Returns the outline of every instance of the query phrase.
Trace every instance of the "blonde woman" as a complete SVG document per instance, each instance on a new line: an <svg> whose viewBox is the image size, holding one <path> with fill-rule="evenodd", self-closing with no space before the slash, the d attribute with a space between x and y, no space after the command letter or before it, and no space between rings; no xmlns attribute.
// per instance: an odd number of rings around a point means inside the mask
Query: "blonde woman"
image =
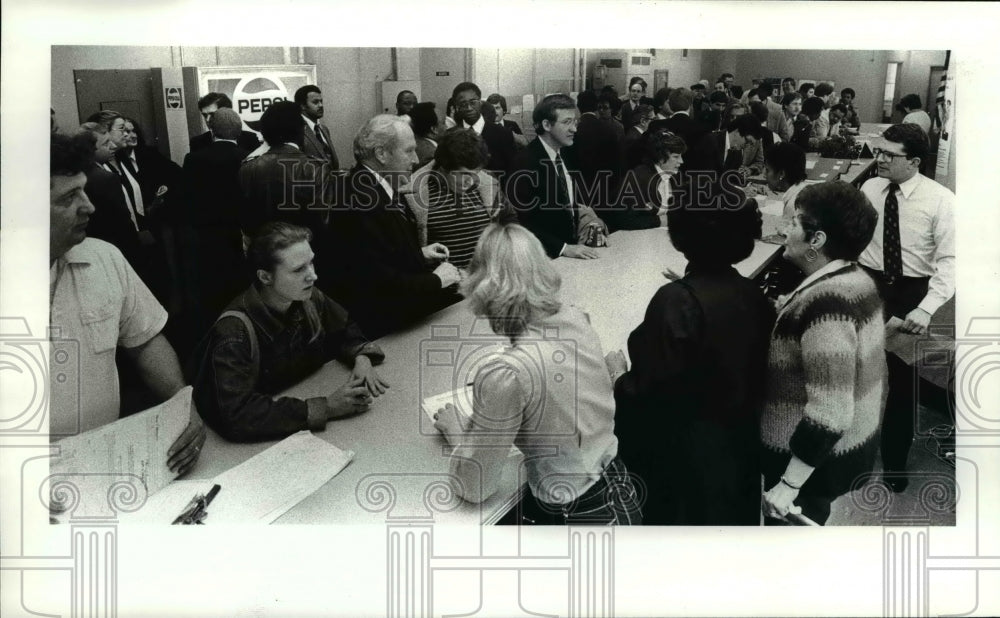
<svg viewBox="0 0 1000 618"><path fill-rule="evenodd" d="M438 411L435 426L457 446L450 463L456 492L470 502L482 502L497 491L510 444L516 445L526 457L523 466L530 492L521 503L520 523L551 524L633 525L641 523L636 491L621 460L617 457L618 441L614 433L615 408L610 377L597 336L584 312L559 300L561 280L536 237L521 225L489 225L480 237L463 290L475 315L487 319L503 343L502 349L473 375L459 377L474 384L472 418L464 419L451 405Z"/></svg>

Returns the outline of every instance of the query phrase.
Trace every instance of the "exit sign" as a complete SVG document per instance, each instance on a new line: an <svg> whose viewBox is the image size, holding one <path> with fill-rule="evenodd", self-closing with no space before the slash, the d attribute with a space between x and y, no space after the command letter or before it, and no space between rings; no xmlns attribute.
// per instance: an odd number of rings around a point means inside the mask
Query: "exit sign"
<svg viewBox="0 0 1000 618"><path fill-rule="evenodd" d="M448 71L436 71L436 76L442 77L446 76L450 76L450 72Z"/></svg>

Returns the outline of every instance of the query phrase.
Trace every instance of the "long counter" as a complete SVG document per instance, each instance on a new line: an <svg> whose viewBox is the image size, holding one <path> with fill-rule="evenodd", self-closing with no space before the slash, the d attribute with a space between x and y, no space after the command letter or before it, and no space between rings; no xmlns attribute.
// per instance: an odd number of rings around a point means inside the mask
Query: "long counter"
<svg viewBox="0 0 1000 618"><path fill-rule="evenodd" d="M437 313L410 329L378 340L388 357L379 370L391 385L390 390L376 400L370 411L360 416L331 422L317 436L355 454L352 464L277 521L284 524L315 523L333 524L384 523L387 518L431 518L440 523L471 524L494 524L518 501L523 485L518 476L520 457L509 457L500 491L481 505L472 505L453 496L447 488L448 446L419 407L423 398L453 389L457 366L473 362L477 350L497 343L485 322L474 319L465 301ZM619 348L626 350L627 335L638 325L654 292L667 281L662 272L667 269L682 274L687 261L672 247L665 228L618 232L609 236L609 245L596 260L557 259L554 264L563 277L563 302L574 304L588 312L605 352ZM188 478L210 478L246 460L275 443L242 444L228 443L210 430L201 458ZM327 395L347 379L349 370L334 361L283 394L300 397ZM757 242L753 254L736 267L744 276L754 277L781 251L779 246ZM440 355L441 349L456 351L449 359Z"/></svg>

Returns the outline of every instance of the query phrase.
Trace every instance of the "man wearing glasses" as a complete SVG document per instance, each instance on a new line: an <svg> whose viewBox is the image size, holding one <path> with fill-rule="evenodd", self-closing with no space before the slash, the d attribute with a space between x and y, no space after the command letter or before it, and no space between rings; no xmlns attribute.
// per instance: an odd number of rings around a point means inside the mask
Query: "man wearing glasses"
<svg viewBox="0 0 1000 618"><path fill-rule="evenodd" d="M464 128L472 128L481 136L485 123L480 111L481 103L481 90L477 85L471 82L462 82L454 88L452 97L456 108L457 118L459 125Z"/></svg>
<svg viewBox="0 0 1000 618"><path fill-rule="evenodd" d="M919 172L929 153L929 140L922 128L914 124L900 124L889 127L874 144L878 177L868 180L861 189L880 215L872 241L859 257L859 263L874 277L885 305L885 318L895 316L903 320L900 331L919 335L926 332L932 315L955 293L954 193ZM882 432L882 451L883 467L886 472L903 473L913 435L913 419L915 410L913 369L888 353L889 389ZM908 481L899 475L888 474L887 481L895 492L904 491Z"/></svg>

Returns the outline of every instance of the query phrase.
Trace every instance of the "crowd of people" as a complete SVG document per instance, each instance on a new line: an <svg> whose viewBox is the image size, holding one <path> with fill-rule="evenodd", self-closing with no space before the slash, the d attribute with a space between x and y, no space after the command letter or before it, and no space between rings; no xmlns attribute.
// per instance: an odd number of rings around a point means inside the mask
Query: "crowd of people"
<svg viewBox="0 0 1000 618"><path fill-rule="evenodd" d="M525 453L530 493L517 512L524 523L756 525L762 512L772 522L796 512L825 523L832 502L873 466L880 446L885 470L904 471L912 432L912 374L886 361L883 322L895 314L906 332L926 331L931 315L954 294L953 193L919 173L930 152L918 98L904 97L907 120L886 130L875 150L877 175L859 189L843 182L807 183L806 152L828 137L857 130L859 121L850 87L835 101L831 84L756 84L745 92L725 73L710 92L707 82L646 95L646 82L633 78L624 101L611 90L547 95L532 110L532 140L507 116L507 100L466 81L455 87L442 121L434 105L405 90L397 98L397 114L376 115L355 132L352 169L341 171L320 88L311 84L267 108L254 130L243 123L224 94L210 93L198 102L207 131L194 137L181 167L145 143L135 120L107 110L96 113L69 136L52 130L50 180L51 322L82 345L80 393L53 383L53 436L73 434L111 422L120 415L119 374L146 385L153 399L164 400L186 384L195 386L191 422L171 449L170 467L182 475L196 463L206 436L203 420L228 441L272 440L367 410L394 380L378 373L385 354L374 341L463 299L510 344L472 378L476 407L468 419L450 407L438 411L436 426L460 445L450 464L460 496L478 503L496 491L511 443ZM661 287L628 341L630 367L621 351L604 352L585 312L561 302L554 258L599 259L609 233L665 226L688 265L682 277ZM784 200L783 255L794 275L776 299L732 268L751 254L762 227L758 203L743 190L754 177ZM554 328L576 344L576 390L549 375L524 376L523 354L558 354L560 342L532 336ZM328 395L305 400L276 396L333 358L352 368L350 378ZM893 490L905 488L905 477L892 478Z"/></svg>

